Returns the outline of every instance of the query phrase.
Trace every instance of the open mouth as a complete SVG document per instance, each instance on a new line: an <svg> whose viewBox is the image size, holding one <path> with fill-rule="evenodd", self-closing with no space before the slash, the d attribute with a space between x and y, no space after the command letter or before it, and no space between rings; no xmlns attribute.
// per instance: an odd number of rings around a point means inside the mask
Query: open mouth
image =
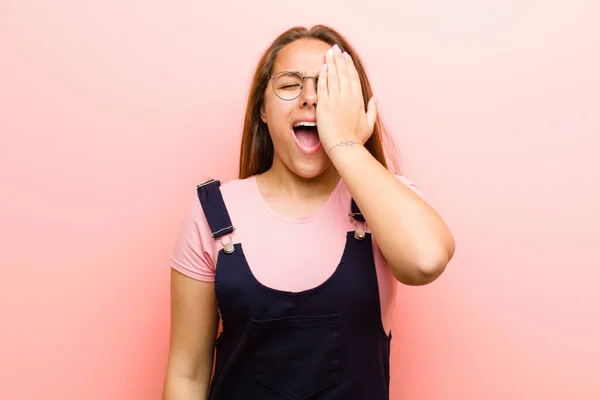
<svg viewBox="0 0 600 400"><path fill-rule="evenodd" d="M318 133L317 124L314 122L297 122L293 127L295 141L302 151L309 154L318 151L321 146L320 139Z"/></svg>

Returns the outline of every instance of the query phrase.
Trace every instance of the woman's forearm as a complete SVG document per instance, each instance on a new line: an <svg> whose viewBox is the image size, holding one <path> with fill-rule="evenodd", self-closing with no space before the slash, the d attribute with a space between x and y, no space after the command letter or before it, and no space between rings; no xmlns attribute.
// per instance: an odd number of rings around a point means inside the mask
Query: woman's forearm
<svg viewBox="0 0 600 400"><path fill-rule="evenodd" d="M334 148L329 155L338 172L343 179L365 218L382 253L390 266L395 277L401 282L412 285L421 285L433 281L441 274L454 254L454 241L452 235L442 219L435 210L379 163L362 145Z"/></svg>

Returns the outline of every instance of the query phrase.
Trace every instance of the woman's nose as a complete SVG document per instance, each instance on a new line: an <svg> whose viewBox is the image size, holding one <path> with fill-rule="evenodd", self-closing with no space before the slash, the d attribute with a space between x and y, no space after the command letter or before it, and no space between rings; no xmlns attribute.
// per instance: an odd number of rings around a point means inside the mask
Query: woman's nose
<svg viewBox="0 0 600 400"><path fill-rule="evenodd" d="M305 79L304 85L302 93L302 104L305 106L310 105L308 104L316 105L318 97L317 92L317 82L316 78L314 79Z"/></svg>

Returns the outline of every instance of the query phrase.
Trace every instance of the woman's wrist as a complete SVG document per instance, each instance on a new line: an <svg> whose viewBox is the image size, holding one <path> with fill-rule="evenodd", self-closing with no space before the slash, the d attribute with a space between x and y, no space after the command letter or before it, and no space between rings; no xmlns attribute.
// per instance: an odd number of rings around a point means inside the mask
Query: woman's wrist
<svg viewBox="0 0 600 400"><path fill-rule="evenodd" d="M331 153L331 151L338 147L345 147L358 145L362 145L363 144L359 142L354 140L344 140L346 141L341 141L330 146L328 153Z"/></svg>
<svg viewBox="0 0 600 400"><path fill-rule="evenodd" d="M370 154L363 144L354 140L344 140L329 146L328 156L332 163L339 172L342 173L349 169L351 170L357 166L363 164Z"/></svg>

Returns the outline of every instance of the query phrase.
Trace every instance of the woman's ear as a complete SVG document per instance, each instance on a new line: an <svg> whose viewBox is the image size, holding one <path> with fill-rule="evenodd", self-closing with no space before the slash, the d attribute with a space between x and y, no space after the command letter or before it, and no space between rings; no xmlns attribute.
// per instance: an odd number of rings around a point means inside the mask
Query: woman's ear
<svg viewBox="0 0 600 400"><path fill-rule="evenodd" d="M260 108L260 113L261 119L266 125L267 121L265 109L265 107L264 103L263 103Z"/></svg>

